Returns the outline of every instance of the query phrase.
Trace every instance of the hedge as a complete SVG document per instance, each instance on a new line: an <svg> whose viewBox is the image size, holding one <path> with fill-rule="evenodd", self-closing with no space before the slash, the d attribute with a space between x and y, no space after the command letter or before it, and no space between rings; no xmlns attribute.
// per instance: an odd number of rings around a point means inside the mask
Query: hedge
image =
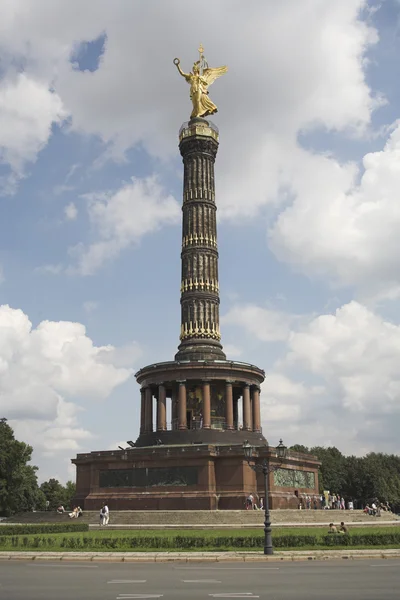
<svg viewBox="0 0 400 600"><path fill-rule="evenodd" d="M131 537L98 537L74 536L59 538L44 535L26 536L13 535L15 536L0 536L0 547L29 548L61 548L83 550L110 549L154 549L178 549L182 550L201 549L223 549L227 548L244 549L254 548L261 549L264 545L264 536L241 537L237 536L222 536L213 538L201 537L172 536L168 537L153 536ZM400 532L389 533L340 535L325 535L321 537L313 535L284 535L273 537L273 544L275 548L297 548L313 546L379 546L400 544Z"/></svg>
<svg viewBox="0 0 400 600"><path fill-rule="evenodd" d="M0 525L0 536L9 535L18 535L41 534L59 533L78 532L85 532L89 531L89 525L86 523L56 523L52 524L26 524Z"/></svg>

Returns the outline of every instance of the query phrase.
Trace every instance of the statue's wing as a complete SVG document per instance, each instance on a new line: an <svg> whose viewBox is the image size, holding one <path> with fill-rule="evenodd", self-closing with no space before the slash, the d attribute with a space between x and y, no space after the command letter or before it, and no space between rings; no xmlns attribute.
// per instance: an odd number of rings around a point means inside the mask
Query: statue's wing
<svg viewBox="0 0 400 600"><path fill-rule="evenodd" d="M211 85L216 79L224 74L228 71L228 67L226 66L221 66L223 67L213 68L208 68L203 71L203 76L202 74L203 79L205 79L207 83L207 85Z"/></svg>

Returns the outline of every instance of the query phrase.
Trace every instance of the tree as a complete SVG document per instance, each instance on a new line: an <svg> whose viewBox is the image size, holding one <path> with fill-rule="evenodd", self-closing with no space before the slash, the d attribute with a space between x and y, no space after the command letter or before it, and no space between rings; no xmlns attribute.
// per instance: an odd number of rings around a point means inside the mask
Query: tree
<svg viewBox="0 0 400 600"><path fill-rule="evenodd" d="M38 492L37 475L37 467L27 464L31 460L33 448L32 447L15 439L13 429L8 425L7 419L3 418L0 421L0 514L8 516L20 511L32 510L40 501L40 493Z"/></svg>
<svg viewBox="0 0 400 600"><path fill-rule="evenodd" d="M67 482L64 489L64 504L69 507L72 508L72 501L74 498L76 494L76 485L75 483L71 481L67 481Z"/></svg>
<svg viewBox="0 0 400 600"><path fill-rule="evenodd" d="M44 495L48 503L48 510L56 510L59 505L65 503L65 489L62 485L57 479L52 478L41 484L40 488Z"/></svg>

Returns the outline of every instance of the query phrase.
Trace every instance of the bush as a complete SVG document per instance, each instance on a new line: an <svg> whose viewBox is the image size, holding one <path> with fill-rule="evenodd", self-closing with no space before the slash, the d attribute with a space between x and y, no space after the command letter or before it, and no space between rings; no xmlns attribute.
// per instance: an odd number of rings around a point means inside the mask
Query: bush
<svg viewBox="0 0 400 600"><path fill-rule="evenodd" d="M0 535L4 536L9 535L24 535L48 533L46 534L55 533L80 532L87 532L90 526L86 523L57 523L55 524L32 524L10 525L0 525Z"/></svg>
<svg viewBox="0 0 400 600"><path fill-rule="evenodd" d="M351 534L337 534L339 535L331 534L323 536L322 543L327 546L373 546L394 545L400 543L400 531L393 531L393 533L380 533L358 534L356 532Z"/></svg>

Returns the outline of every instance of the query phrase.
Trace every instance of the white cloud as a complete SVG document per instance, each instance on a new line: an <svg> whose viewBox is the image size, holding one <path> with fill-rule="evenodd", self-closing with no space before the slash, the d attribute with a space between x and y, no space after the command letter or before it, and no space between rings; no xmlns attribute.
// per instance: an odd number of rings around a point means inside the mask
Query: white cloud
<svg viewBox="0 0 400 600"><path fill-rule="evenodd" d="M64 211L65 216L66 220L73 221L71 220L76 220L78 214L78 210L73 202L72 202L65 206Z"/></svg>
<svg viewBox="0 0 400 600"><path fill-rule="evenodd" d="M290 321L295 318L285 313L266 308L262 308L252 304L245 305L234 305L226 314L221 317L221 322L224 326L229 325L235 327L242 327L251 335L264 342L284 341L288 339L290 331Z"/></svg>
<svg viewBox="0 0 400 600"><path fill-rule="evenodd" d="M11 179L6 180L15 182L15 177L23 177L26 163L35 161L39 152L47 143L50 137L53 124L60 124L66 116L60 97L50 89L50 83L36 79L24 73L4 77L0 83L0 162L7 165L11 168Z"/></svg>
<svg viewBox="0 0 400 600"><path fill-rule="evenodd" d="M264 430L272 442L276 441L273 437L285 437L288 443L302 443L310 446L335 444L344 452L364 453L370 451L396 452L398 447L398 432L400 428L400 378L398 366L400 359L400 325L391 323L358 302L353 301L344 305L333 314L325 314L300 320L287 316L285 320L291 322L291 331L288 337L283 358L273 364L269 359L262 361L266 372L266 378L262 388L262 413ZM243 328L254 337L257 320L242 321ZM260 330L264 328L261 317ZM268 346L264 354L268 358ZM270 341L267 335L265 341Z"/></svg>
<svg viewBox="0 0 400 600"><path fill-rule="evenodd" d="M0 309L0 404L3 416L9 419L15 428L17 434L40 450L78 449L81 442L91 437L91 433L79 426L78 415L82 408L73 401L79 396L81 402L90 399L101 400L107 398L116 387L128 380L134 370L113 363L113 358L121 364L118 349L111 346L97 348L86 334L84 326L78 323L42 321L35 329L24 312L2 305ZM136 355L140 354L138 345L132 344L136 349Z"/></svg>
<svg viewBox="0 0 400 600"><path fill-rule="evenodd" d="M256 0L249 6L237 2L233 11L229 0L220 0L217 8L212 0L204 0L202 10L213 15L206 52L211 65L229 64L229 74L210 91L220 108L217 120L221 130L221 147L219 161L219 203L226 216L254 214L258 207L274 199L279 188L281 172L285 170L299 132L317 127L362 133L370 122L370 115L377 102L372 96L364 75L365 53L377 40L377 33L360 18L360 11L367 6L366 0L340 0L330 3L319 0L288 0L284 3ZM196 17L197 9L193 3L177 0L149 5L116 0L112 3L96 0L86 0L77 20L68 0L50 3L46 0L36 0L35 6L21 0L15 2L12 10L2 4L0 38L6 56L22 56L27 74L47 80L47 89L53 86L71 116L71 128L80 133L99 136L106 146L109 155L120 155L136 144L142 144L154 157L176 156L176 137L180 122L190 114L189 87L172 66L172 58L178 54L186 71L197 57L195 40L204 38L204 22ZM78 45L97 38L103 31L107 36L104 54L97 70L80 72L70 64L69 58ZM226 44L227 39L241 40L239 52L236 44ZM190 31L180 26L181 22L191 22ZM21 128L25 131L24 120L20 119Z"/></svg>
<svg viewBox="0 0 400 600"><path fill-rule="evenodd" d="M397 250L400 233L400 209L398 199L398 189L400 185L400 124L396 124L383 150L364 155L361 181L355 164L342 165L332 158L314 155L299 151L297 158L297 168L293 169L291 183L295 197L293 204L280 214L270 233L270 245L278 257L293 264L303 272L327 276L337 284L358 286L361 294L376 295L377 299L399 297L400 280L397 259Z"/></svg>
<svg viewBox="0 0 400 600"><path fill-rule="evenodd" d="M77 259L78 265L69 270L84 275L91 275L106 262L118 256L120 252L131 244L138 243L143 236L159 229L164 225L178 223L181 215L179 206L174 198L166 193L154 177L143 179L132 178L132 182L123 186L119 191L113 193L93 194L86 196L88 201L88 210L95 234L98 239L87 247L81 244L70 249L71 256Z"/></svg>

